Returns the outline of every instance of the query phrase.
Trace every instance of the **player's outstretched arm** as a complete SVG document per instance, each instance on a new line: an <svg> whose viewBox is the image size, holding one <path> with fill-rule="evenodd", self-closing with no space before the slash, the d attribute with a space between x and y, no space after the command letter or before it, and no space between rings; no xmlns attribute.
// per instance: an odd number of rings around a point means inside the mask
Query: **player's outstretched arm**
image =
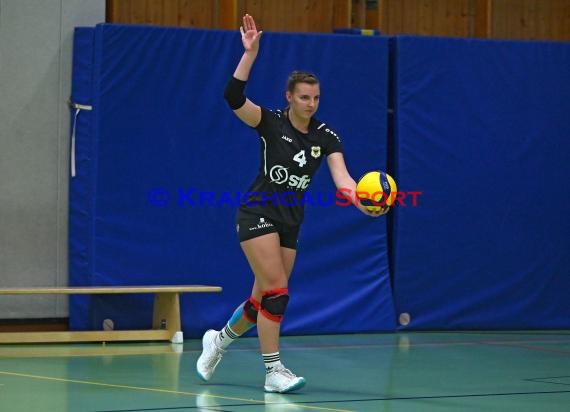
<svg viewBox="0 0 570 412"><path fill-rule="evenodd" d="M243 24L240 28L244 53L236 68L232 78L228 83L224 95L230 106L238 118L250 126L255 127L261 122L261 108L250 100L244 94L245 86L259 50L259 45L262 31L257 31L253 17L247 14L243 18Z"/></svg>
<svg viewBox="0 0 570 412"><path fill-rule="evenodd" d="M343 154L339 152L335 152L330 154L327 158L328 165L335 185L339 190L344 189L343 194L350 197L354 205L365 214L370 216L377 217L388 212L388 207L384 210L374 212L370 211L361 204L356 197L356 183L349 173L345 163Z"/></svg>

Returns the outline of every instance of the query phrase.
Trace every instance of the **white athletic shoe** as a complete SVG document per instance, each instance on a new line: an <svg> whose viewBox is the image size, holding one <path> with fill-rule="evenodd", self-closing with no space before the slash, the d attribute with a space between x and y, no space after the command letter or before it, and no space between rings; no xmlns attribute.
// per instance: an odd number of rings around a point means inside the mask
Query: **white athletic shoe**
<svg viewBox="0 0 570 412"><path fill-rule="evenodd" d="M279 365L273 369L270 373L266 374L266 377L264 389L267 392L287 393L302 388L306 382L303 377L298 377L282 365Z"/></svg>
<svg viewBox="0 0 570 412"><path fill-rule="evenodd" d="M219 332L215 330L209 329L204 335L202 340L203 350L197 361L196 368L198 376L203 380L206 381L210 380L214 372L216 367L221 360L225 350L218 347L215 343L215 338Z"/></svg>

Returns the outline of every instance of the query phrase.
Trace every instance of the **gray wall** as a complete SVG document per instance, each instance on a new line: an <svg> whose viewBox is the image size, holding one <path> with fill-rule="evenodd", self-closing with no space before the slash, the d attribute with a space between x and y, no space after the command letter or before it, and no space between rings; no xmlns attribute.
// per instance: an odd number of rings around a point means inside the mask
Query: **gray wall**
<svg viewBox="0 0 570 412"><path fill-rule="evenodd" d="M0 0L0 287L37 286L66 286L68 281L68 251L67 240L68 218L69 146L69 113L66 103L70 95L72 43L73 29L77 26L92 26L105 20L105 0ZM67 317L67 297L45 296L32 297L0 296L0 319Z"/></svg>

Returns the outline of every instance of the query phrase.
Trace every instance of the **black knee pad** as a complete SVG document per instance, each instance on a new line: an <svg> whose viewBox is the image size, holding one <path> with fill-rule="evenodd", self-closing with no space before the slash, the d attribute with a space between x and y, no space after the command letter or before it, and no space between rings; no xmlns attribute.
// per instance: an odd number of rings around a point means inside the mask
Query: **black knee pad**
<svg viewBox="0 0 570 412"><path fill-rule="evenodd" d="M260 303L253 298L253 296L252 296L244 303L243 308L244 315L249 322L253 323L257 323L257 318L260 308Z"/></svg>
<svg viewBox="0 0 570 412"><path fill-rule="evenodd" d="M273 321L277 322L281 322L283 317L289 300L288 289L286 288L281 288L262 292L261 307L260 311L265 317Z"/></svg>

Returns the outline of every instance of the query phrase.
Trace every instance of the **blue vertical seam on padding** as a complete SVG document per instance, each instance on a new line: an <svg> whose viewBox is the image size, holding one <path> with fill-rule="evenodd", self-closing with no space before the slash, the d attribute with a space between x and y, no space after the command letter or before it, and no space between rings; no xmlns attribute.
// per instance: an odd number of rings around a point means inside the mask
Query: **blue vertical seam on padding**
<svg viewBox="0 0 570 412"><path fill-rule="evenodd" d="M92 75L93 75L92 83L93 91L93 114L92 137L92 163L91 184L93 196L91 198L91 221L90 229L91 233L90 246L91 255L90 257L89 280L89 285L93 285L94 274L96 269L95 263L96 249L97 199L97 184L99 155L98 148L100 136L100 80L103 49L103 40L104 24L98 24L95 28L93 67Z"/></svg>
<svg viewBox="0 0 570 412"><path fill-rule="evenodd" d="M390 37L388 43L388 102L386 148L387 152L386 156L387 160L387 171L398 183L397 162L397 153L395 133L396 133L396 110L395 93L397 85L396 78L397 69L396 65L397 61L396 57L397 51L396 42L394 37ZM395 303L394 284L394 252L395 222L394 213L396 213L397 205L386 215L387 223L387 246L389 278L391 283L392 299L396 311Z"/></svg>

